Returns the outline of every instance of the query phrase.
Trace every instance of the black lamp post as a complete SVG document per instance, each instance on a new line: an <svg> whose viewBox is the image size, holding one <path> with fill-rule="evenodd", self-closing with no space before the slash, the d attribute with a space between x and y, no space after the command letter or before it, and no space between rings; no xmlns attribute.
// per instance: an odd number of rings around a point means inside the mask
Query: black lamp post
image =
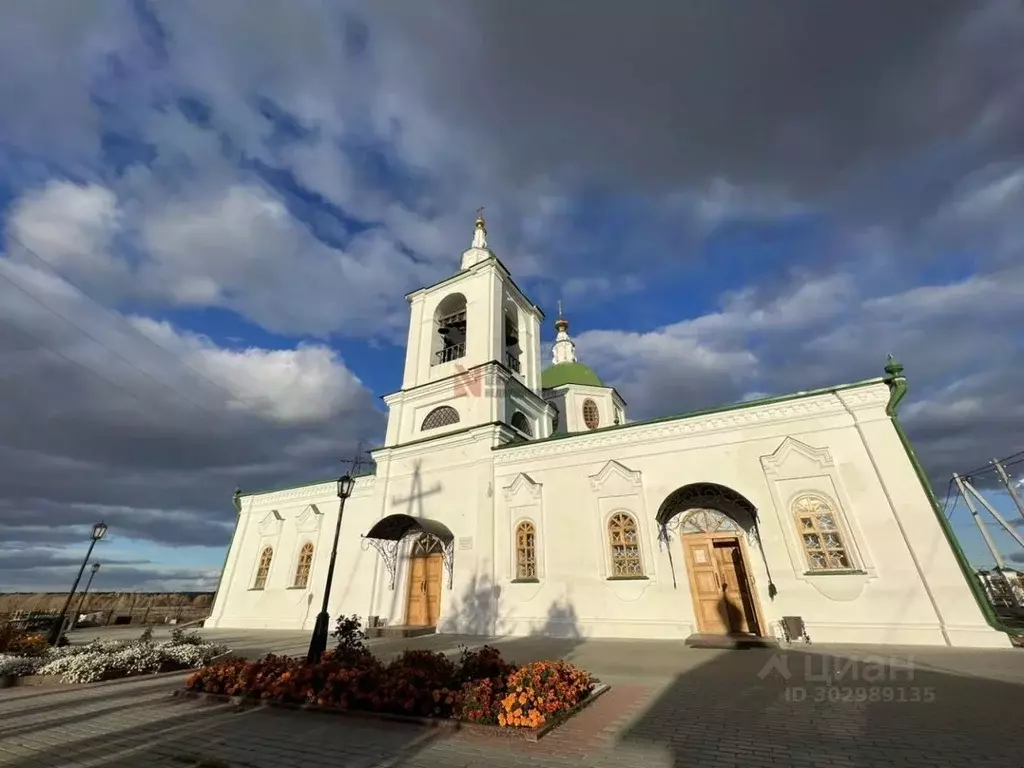
<svg viewBox="0 0 1024 768"><path fill-rule="evenodd" d="M320 660L327 647L329 619L328 606L336 560L337 551L344 508L346 499L351 495L354 484L353 478L347 473L337 480L337 493L339 500L339 511L336 526L321 610L317 617L307 656L307 664L313 664Z"/></svg>
<svg viewBox="0 0 1024 768"><path fill-rule="evenodd" d="M90 576L79 600L78 607L71 620L69 629L73 630L77 623L78 618L81 614L84 606L85 600L94 578L100 567L100 563L93 563L90 568Z"/></svg>
<svg viewBox="0 0 1024 768"><path fill-rule="evenodd" d="M93 524L90 545L75 580L62 609L51 629L48 639L49 645L56 645L61 635L65 618L83 573L97 541L103 538L107 531L107 525L103 522Z"/></svg>

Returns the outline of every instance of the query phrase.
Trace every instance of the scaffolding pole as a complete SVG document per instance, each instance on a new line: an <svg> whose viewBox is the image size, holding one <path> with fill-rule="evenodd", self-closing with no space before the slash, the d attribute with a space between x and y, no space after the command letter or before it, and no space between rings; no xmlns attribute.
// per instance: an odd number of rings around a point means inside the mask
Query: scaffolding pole
<svg viewBox="0 0 1024 768"><path fill-rule="evenodd" d="M953 478L958 487L979 530L989 549L998 568L1001 570L1005 568L1005 564L986 527L964 486L964 482L958 473L954 473Z"/></svg>
<svg viewBox="0 0 1024 768"><path fill-rule="evenodd" d="M1013 485L1005 469L999 460L993 460L993 464L1003 483L1009 495L1013 501L1021 517L1024 518L1024 503L1016 489Z"/></svg>
<svg viewBox="0 0 1024 768"><path fill-rule="evenodd" d="M969 480L963 480L964 485L1008 533L1013 538L1024 548L1024 540L1000 513L990 505L977 489L976 490Z"/></svg>

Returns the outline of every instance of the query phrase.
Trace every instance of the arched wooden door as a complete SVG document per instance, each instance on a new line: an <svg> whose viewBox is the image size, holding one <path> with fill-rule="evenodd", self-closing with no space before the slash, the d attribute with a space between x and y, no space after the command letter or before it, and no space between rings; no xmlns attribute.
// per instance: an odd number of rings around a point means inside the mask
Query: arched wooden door
<svg viewBox="0 0 1024 768"><path fill-rule="evenodd" d="M443 564L442 545L436 538L422 534L414 543L410 556L408 595L406 615L406 624L410 626L436 626L439 617L442 588Z"/></svg>
<svg viewBox="0 0 1024 768"><path fill-rule="evenodd" d="M681 534L698 631L711 634L760 634L757 609L752 586L752 578L747 567L742 530L726 515L716 510L697 509L690 511L682 527Z"/></svg>

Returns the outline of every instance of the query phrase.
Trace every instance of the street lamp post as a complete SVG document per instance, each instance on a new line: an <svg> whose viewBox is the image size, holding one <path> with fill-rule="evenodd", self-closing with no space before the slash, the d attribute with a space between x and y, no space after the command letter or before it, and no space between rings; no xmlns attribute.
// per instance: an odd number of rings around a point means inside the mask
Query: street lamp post
<svg viewBox="0 0 1024 768"><path fill-rule="evenodd" d="M336 526L321 610L317 617L307 656L307 664L313 664L320 660L327 646L329 618L328 609L329 600L335 567L338 544L346 499L351 495L354 484L353 478L347 472L337 480L337 495L339 499L339 511Z"/></svg>
<svg viewBox="0 0 1024 768"><path fill-rule="evenodd" d="M78 619L82 612L84 607L86 597L96 574L100 568L100 563L93 563L90 568L90 576L79 600L78 607L71 620L69 629L74 629Z"/></svg>
<svg viewBox="0 0 1024 768"><path fill-rule="evenodd" d="M64 620L96 542L103 538L107 531L107 526L103 521L93 525L91 535L90 545L75 580L59 615L51 628L48 641L51 646L56 645L59 641L63 628Z"/></svg>

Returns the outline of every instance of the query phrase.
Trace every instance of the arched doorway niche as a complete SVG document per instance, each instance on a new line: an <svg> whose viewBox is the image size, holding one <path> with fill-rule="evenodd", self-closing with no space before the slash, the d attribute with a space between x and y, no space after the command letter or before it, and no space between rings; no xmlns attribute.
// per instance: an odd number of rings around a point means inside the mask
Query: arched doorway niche
<svg viewBox="0 0 1024 768"><path fill-rule="evenodd" d="M757 562L752 555L767 566L760 544L757 510L744 496L727 487L712 483L695 483L680 487L671 493L660 506L656 518L659 528L659 542L668 552L675 582L674 555L681 551L689 584L698 634L762 636L765 625L758 598L753 570ZM775 594L769 575L769 595ZM679 550L675 549L674 539L679 539Z"/></svg>

